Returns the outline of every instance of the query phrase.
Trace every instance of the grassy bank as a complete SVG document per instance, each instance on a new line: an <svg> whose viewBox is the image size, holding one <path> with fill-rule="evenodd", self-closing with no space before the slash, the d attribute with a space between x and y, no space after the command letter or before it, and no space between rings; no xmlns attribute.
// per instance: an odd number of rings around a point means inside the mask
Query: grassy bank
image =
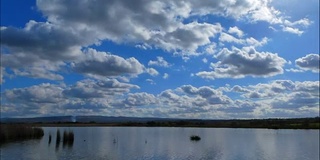
<svg viewBox="0 0 320 160"><path fill-rule="evenodd" d="M3 144L8 142L24 140L33 139L37 139L41 138L44 134L44 132L42 128L36 127L32 127L31 125L21 124L1 124L0 127L0 144Z"/></svg>

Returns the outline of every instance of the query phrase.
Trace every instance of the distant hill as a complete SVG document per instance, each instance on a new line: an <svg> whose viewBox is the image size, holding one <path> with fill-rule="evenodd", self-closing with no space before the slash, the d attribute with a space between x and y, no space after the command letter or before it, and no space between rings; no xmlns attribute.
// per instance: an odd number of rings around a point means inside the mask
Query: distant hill
<svg viewBox="0 0 320 160"><path fill-rule="evenodd" d="M26 118L1 118L1 123L38 123L40 122L45 123L62 122L72 122L72 116L54 116L52 117L42 117Z"/></svg>
<svg viewBox="0 0 320 160"><path fill-rule="evenodd" d="M54 116L52 117L44 117L24 118L1 118L1 123L56 123L60 122L62 123L71 122L86 123L90 123L94 122L95 123L119 123L130 122L143 123L151 121L155 121L159 122L164 121L175 121L180 119L157 118L149 118L129 117L119 117L99 116Z"/></svg>

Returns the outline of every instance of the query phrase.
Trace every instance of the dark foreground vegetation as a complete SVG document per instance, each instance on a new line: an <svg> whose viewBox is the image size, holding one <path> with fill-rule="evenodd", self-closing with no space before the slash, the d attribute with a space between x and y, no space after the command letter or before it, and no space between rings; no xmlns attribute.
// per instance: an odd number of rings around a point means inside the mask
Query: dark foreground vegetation
<svg viewBox="0 0 320 160"><path fill-rule="evenodd" d="M8 142L24 140L33 139L39 139L44 136L44 132L42 128L34 127L30 125L20 124L1 124L0 127L0 144L3 144Z"/></svg>

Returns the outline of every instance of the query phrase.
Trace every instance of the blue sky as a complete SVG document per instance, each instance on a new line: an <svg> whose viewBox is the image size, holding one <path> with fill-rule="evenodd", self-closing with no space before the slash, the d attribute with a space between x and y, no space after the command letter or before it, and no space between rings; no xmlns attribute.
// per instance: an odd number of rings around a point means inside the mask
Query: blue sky
<svg viewBox="0 0 320 160"><path fill-rule="evenodd" d="M160 1L137 0L133 2L125 0L69 1L64 0L50 1L31 1L1 0L1 117L25 117L67 115L94 115L117 116L221 119L238 118L303 117L319 116L319 1L311 0L303 3L297 0L287 0L279 1L265 0L195 1L191 0L177 1L166 0Z"/></svg>

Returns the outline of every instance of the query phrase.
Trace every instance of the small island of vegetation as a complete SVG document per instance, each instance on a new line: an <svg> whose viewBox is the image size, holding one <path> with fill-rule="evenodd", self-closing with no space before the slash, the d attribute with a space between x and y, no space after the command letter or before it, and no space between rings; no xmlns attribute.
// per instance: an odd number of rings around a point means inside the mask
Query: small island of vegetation
<svg viewBox="0 0 320 160"><path fill-rule="evenodd" d="M200 136L196 135L192 135L191 137L190 135L190 140L193 141L197 141L201 140Z"/></svg>

